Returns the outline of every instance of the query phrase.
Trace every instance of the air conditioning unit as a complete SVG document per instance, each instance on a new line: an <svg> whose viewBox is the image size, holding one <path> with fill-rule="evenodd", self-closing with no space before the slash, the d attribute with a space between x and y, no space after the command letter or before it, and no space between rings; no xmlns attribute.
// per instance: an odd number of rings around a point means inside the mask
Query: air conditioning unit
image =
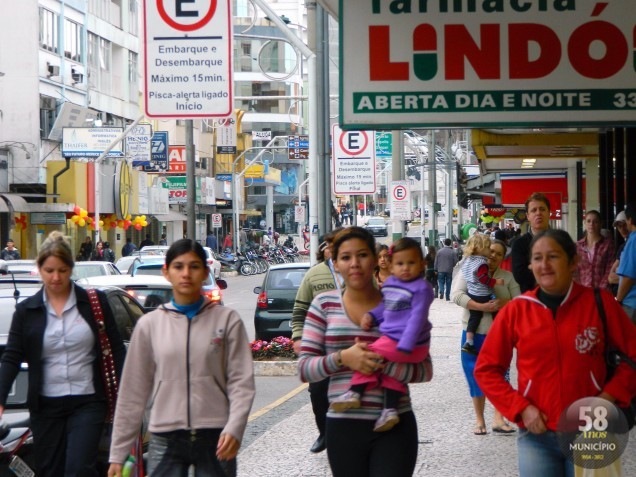
<svg viewBox="0 0 636 477"><path fill-rule="evenodd" d="M60 74L60 67L56 65L54 65L47 63L47 69L49 78L50 77L55 76L59 76Z"/></svg>
<svg viewBox="0 0 636 477"><path fill-rule="evenodd" d="M84 74L74 69L72 69L72 76L73 82L76 84L85 82L84 81Z"/></svg>

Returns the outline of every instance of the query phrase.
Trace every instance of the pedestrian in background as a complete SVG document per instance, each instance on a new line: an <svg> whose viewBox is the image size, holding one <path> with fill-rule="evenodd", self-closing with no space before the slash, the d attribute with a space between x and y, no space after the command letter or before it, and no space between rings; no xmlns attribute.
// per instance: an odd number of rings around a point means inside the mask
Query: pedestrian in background
<svg viewBox="0 0 636 477"><path fill-rule="evenodd" d="M436 250L434 246L428 246L428 253L425 258L427 265L425 274L425 278L430 282L434 289L435 296L439 296L439 286L437 278L437 272L435 266Z"/></svg>
<svg viewBox="0 0 636 477"><path fill-rule="evenodd" d="M451 247L452 241L448 238L444 239L444 246L436 253L434 264L434 268L437 272L438 285L439 289L439 298L443 299L445 294L446 301L450 301L450 295L452 279L452 273L454 268L458 261L458 256L455 250Z"/></svg>
<svg viewBox="0 0 636 477"><path fill-rule="evenodd" d="M615 249L613 239L609 237L604 237L601 233L601 216L599 212L595 210L586 212L584 220L585 233L583 237L577 241L577 251L579 258L578 267L573 278L580 284L587 287L608 289L610 288L608 278L615 256Z"/></svg>
<svg viewBox="0 0 636 477"><path fill-rule="evenodd" d="M311 304L304 327L299 362L300 378L306 382L319 382L329 378L329 399L335 399L347 390L354 371L369 375L380 369L386 375L404 383L425 381L432 376L427 376L425 364L383 363L381 355L368 350L368 345L381 336L377 326L367 331L360 327L362 317L381 302L383 296L374 284L373 272L376 265L375 242L370 233L359 227L350 227L341 231L335 236L332 248L335 268L342 276L345 287L318 295ZM326 440L329 464L334 477L368 476L407 477L413 475L418 451L418 429L408 393L401 397L398 404L399 422L389 432L373 432L374 423L381 416L385 395L380 387L365 391L365 398L358 409L350 409L345 412L328 411L326 428Z"/></svg>
<svg viewBox="0 0 636 477"><path fill-rule="evenodd" d="M498 285L494 287L495 298L487 303L479 303L471 299L467 292L467 283L462 274L458 272L453 279L451 297L453 302L464 309L462 313L462 333L460 347L466 343L466 332L469 316L469 310L474 309L482 311L484 315L474 337L474 345L477 352L479 352L493 322L492 314L501 308L512 299L520 294L520 289L511 272L501 269L500 266L506 254L506 244L496 239L490 246L490 254L488 262L491 276L505 280L503 286ZM476 417L476 422L472 433L476 435L484 435L488 433L484 415L485 407L485 397L474 377L474 370L477 359L476 355L461 352L461 358L462 368L467 381ZM512 434L517 430L505 421L501 413L495 407L491 431L497 434Z"/></svg>
<svg viewBox="0 0 636 477"><path fill-rule="evenodd" d="M93 250L93 244L90 236L87 236L82 244L81 244L78 256L78 260L83 261L90 261Z"/></svg>
<svg viewBox="0 0 636 477"><path fill-rule="evenodd" d="M331 257L331 246L336 230L323 236L317 252L317 264L306 273L298 289L293 308L291 321L293 346L296 354L300 354L302 334L308 310L314 298L324 292L341 288L341 279L335 271ZM309 392L316 425L319 435L311 447L309 452L318 453L324 451L326 447L326 416L329 405L328 394L329 378L309 383Z"/></svg>
<svg viewBox="0 0 636 477"><path fill-rule="evenodd" d="M378 264L375 270L374 277L376 283L380 289L384 283L391 275L390 267L389 246L382 244L376 244L376 252L378 259Z"/></svg>
<svg viewBox="0 0 636 477"><path fill-rule="evenodd" d="M518 282L522 293L534 289L536 285L536 281L532 273L529 268L530 260L530 244L534 236L549 228L550 210L550 202L544 194L536 192L531 195L526 201L525 205L529 227L528 232L517 239L513 242L511 254L512 260L512 271L516 281Z"/></svg>
<svg viewBox="0 0 636 477"><path fill-rule="evenodd" d="M121 383L120 396L116 411L109 460L111 464L107 475L121 477L123 465L140 430L146 408L150 402L149 430L152 434L149 446L148 474L154 477L186 476L191 465L195 468L194 476L236 477L236 456L240 447L255 393L252 358L245 328L238 312L223 306L217 306L201 293L209 272L204 249L199 243L189 239L175 241L167 251L163 276L173 285L173 299L140 318L132 337Z"/></svg>
<svg viewBox="0 0 636 477"><path fill-rule="evenodd" d="M94 249L91 255L91 261L103 261L105 260L104 255L104 245L102 241L98 241L96 244Z"/></svg>
<svg viewBox="0 0 636 477"><path fill-rule="evenodd" d="M140 251L143 247L148 246L152 246L156 244L151 240L151 236L150 234L146 234L145 239L140 243L139 247Z"/></svg>
<svg viewBox="0 0 636 477"><path fill-rule="evenodd" d="M162 234L160 239L159 241L159 245L162 246L167 246L168 244L166 234L164 234L166 233Z"/></svg>
<svg viewBox="0 0 636 477"><path fill-rule="evenodd" d="M110 248L110 244L107 241L103 243L103 259L108 262L113 263L115 262L115 255L114 251Z"/></svg>
<svg viewBox="0 0 636 477"><path fill-rule="evenodd" d="M623 241L616 249L615 260L610 271L608 278L612 291L615 297L618 290L618 286L620 279L616 272L620 263L620 258L629 234L629 230L627 225L625 212L621 210L617 215L613 224Z"/></svg>
<svg viewBox="0 0 636 477"><path fill-rule="evenodd" d="M6 247L0 253L0 259L9 261L10 260L20 260L21 256L19 252L15 247L12 239L8 239Z"/></svg>
<svg viewBox="0 0 636 477"><path fill-rule="evenodd" d="M233 238L231 233L227 233L224 240L223 245L223 250L225 251L229 249L231 250L233 246Z"/></svg>
<svg viewBox="0 0 636 477"><path fill-rule="evenodd" d="M488 398L506 417L520 426L517 442L520 477L551 476L574 476L573 460L565 454L557 430L561 418L571 404L582 398L597 396L622 406L628 405L636 392L636 370L623 361L619 364L613 377L607 379L607 365L604 351L610 344L636 361L636 329L611 294L599 289L601 304L597 305L595 291L572 281L578 258L576 245L566 231L551 229L536 235L531 242L531 269L539 287L509 302L498 314L480 351L475 370L477 382ZM518 384L516 389L504 378L515 349ZM608 318L604 326L598 307L605 310ZM581 416L577 409L571 415Z"/></svg>
<svg viewBox="0 0 636 477"><path fill-rule="evenodd" d="M636 325L636 204L628 204L625 208L625 214L627 227L629 231L629 235L620 258L620 263L617 269L617 273L620 278L616 299L621 305L634 324Z"/></svg>
<svg viewBox="0 0 636 477"><path fill-rule="evenodd" d="M206 243L205 241L206 247L207 247L211 249L216 253L218 252L218 243L217 238L214 233L210 230L208 230L208 233L206 237Z"/></svg>
<svg viewBox="0 0 636 477"><path fill-rule="evenodd" d="M122 248L122 257L125 257L130 255L135 251L137 250L136 244L132 243L132 238L128 237L127 236L125 245Z"/></svg>
<svg viewBox="0 0 636 477"><path fill-rule="evenodd" d="M107 390L104 385L100 360L105 349L99 335L99 326L104 326L114 361L116 375L120 377L125 355L125 348L106 296L98 290L95 296L101 308L102 317L96 316L88 293L71 280L74 265L72 249L60 232L55 231L42 243L36 262L44 286L34 295L17 304L0 366L0 416L4 410L8 395L23 363L28 363L29 381L27 396L37 477L84 476L97 477L96 463L99 444L107 414ZM98 325L98 319L104 323Z"/></svg>

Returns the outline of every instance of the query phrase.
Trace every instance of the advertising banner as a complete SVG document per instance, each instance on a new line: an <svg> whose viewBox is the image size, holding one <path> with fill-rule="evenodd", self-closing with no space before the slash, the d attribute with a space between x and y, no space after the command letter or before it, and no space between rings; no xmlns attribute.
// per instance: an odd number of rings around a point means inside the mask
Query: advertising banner
<svg viewBox="0 0 636 477"><path fill-rule="evenodd" d="M567 0L505 1L458 0L452 1L399 1L340 0L340 122L344 129L419 127L450 127L582 125L622 125L636 122L636 69L634 65L634 46L636 42L634 3L629 1L600 2Z"/></svg>

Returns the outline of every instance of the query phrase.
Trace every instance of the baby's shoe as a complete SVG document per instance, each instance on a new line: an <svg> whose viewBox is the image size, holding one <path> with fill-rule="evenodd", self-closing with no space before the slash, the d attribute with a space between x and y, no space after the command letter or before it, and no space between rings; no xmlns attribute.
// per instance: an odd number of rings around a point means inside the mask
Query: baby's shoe
<svg viewBox="0 0 636 477"><path fill-rule="evenodd" d="M341 412L345 411L349 409L356 409L361 407L360 398L361 398L360 394L354 391L350 390L340 396L334 399L331 403L329 409L336 412Z"/></svg>

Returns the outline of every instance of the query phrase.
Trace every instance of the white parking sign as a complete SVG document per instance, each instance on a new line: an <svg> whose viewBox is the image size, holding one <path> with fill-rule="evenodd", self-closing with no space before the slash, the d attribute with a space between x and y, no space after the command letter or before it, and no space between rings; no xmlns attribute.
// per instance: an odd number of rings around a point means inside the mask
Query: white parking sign
<svg viewBox="0 0 636 477"><path fill-rule="evenodd" d="M401 220L410 220L410 198L408 181L391 181L391 210L390 215L392 219Z"/></svg>
<svg viewBox="0 0 636 477"><path fill-rule="evenodd" d="M150 117L184 118L228 116L233 110L232 28L230 10L230 0L144 0L145 101L146 115Z"/></svg>

